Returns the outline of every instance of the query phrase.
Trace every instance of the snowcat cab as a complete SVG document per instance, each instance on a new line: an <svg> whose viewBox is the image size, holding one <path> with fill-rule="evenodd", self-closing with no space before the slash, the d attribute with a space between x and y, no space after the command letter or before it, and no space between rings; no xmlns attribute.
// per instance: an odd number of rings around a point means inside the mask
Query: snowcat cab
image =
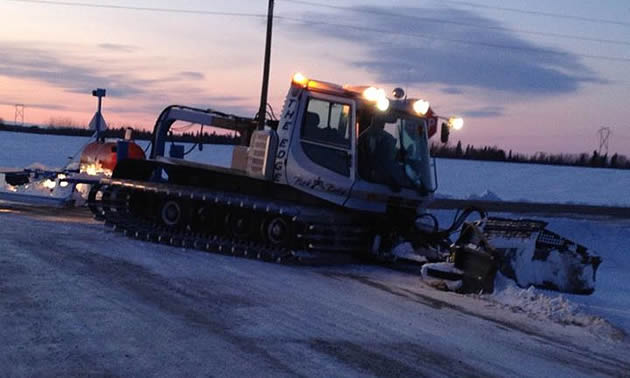
<svg viewBox="0 0 630 378"><path fill-rule="evenodd" d="M435 169L430 158L428 139L435 131L437 120L426 101L397 98L391 101L387 98L384 91L371 87L342 86L308 79L296 73L287 97L277 131L278 139L273 168L271 176L274 182L287 185L341 206L357 210L384 213L392 206L414 209L431 200L436 187ZM269 135L269 139L273 139L274 130L254 132L254 141L263 134ZM256 149L256 144L252 143L249 148Z"/></svg>

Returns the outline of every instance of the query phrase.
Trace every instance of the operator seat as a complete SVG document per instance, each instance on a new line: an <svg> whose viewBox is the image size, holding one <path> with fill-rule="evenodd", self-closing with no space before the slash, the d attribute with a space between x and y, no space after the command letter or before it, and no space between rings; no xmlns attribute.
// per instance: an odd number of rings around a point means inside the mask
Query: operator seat
<svg viewBox="0 0 630 378"><path fill-rule="evenodd" d="M388 185L392 190L396 192L400 191L401 177L400 168L396 161L396 139L386 131L384 129L384 123L373 122L359 137L359 175L367 181L377 183Z"/></svg>
<svg viewBox="0 0 630 378"><path fill-rule="evenodd" d="M303 129L302 136L303 138L318 141L321 139L319 126L320 122L320 118L318 114L313 112L308 112L307 110L306 114Z"/></svg>

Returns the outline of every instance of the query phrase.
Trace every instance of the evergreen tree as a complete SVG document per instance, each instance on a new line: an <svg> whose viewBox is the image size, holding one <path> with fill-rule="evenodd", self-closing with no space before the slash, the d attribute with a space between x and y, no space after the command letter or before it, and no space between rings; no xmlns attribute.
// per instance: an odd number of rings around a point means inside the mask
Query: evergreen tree
<svg viewBox="0 0 630 378"><path fill-rule="evenodd" d="M455 155L457 158L461 158L463 155L463 151L461 141L458 141L455 151Z"/></svg>
<svg viewBox="0 0 630 378"><path fill-rule="evenodd" d="M595 149L590 159L589 165L592 167L597 167L599 162L599 155L597 151Z"/></svg>
<svg viewBox="0 0 630 378"><path fill-rule="evenodd" d="M619 158L617 153L616 153L611 157L609 167L612 168L619 168L618 164L618 160Z"/></svg>

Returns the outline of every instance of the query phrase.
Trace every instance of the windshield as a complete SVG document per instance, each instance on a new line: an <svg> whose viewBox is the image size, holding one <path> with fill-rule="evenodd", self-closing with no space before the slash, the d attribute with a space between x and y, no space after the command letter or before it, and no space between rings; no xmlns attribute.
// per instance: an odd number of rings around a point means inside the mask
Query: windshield
<svg viewBox="0 0 630 378"><path fill-rule="evenodd" d="M436 190L431 170L426 121L418 118L403 118L380 120L375 117L371 121L370 126L359 136L359 174L368 181L385 184L395 187L405 187L419 190L423 192L432 192Z"/></svg>
<svg viewBox="0 0 630 378"><path fill-rule="evenodd" d="M427 191L434 191L435 189L431 172L429 146L428 147L427 125L425 119L411 118L399 118L395 123L385 123L385 130L390 134L397 139L396 147L397 159L404 172L404 179L409 181L405 184L411 184L412 187L426 190ZM409 186L402 183L403 186Z"/></svg>

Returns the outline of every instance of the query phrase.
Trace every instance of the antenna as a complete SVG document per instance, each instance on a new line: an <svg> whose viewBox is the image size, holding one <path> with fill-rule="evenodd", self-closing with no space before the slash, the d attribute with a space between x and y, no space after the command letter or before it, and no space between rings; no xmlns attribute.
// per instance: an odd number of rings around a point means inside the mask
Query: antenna
<svg viewBox="0 0 630 378"><path fill-rule="evenodd" d="M410 66L409 65L406 73L405 92L405 101L407 98L408 91L409 89L409 85L411 73L412 67Z"/></svg>
<svg viewBox="0 0 630 378"><path fill-rule="evenodd" d="M23 104L15 104L15 111L14 124L16 125L23 126L24 124L24 113L25 105Z"/></svg>
<svg viewBox="0 0 630 378"><path fill-rule="evenodd" d="M608 127L601 127L597 132L597 134L599 138L599 147L598 152L600 156L602 155L602 151L605 151L606 156L607 155L609 151L609 139L612 134L612 130Z"/></svg>

